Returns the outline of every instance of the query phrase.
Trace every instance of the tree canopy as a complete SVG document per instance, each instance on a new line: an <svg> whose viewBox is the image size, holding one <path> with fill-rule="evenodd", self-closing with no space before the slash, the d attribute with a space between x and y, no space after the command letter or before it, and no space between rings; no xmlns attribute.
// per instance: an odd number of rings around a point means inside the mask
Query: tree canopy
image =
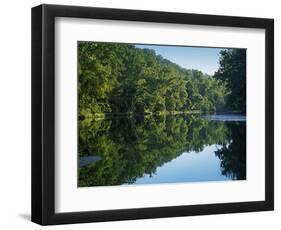
<svg viewBox="0 0 281 230"><path fill-rule="evenodd" d="M80 118L94 118L108 114L132 114L163 113L179 111L183 112L188 111L215 111L224 105L227 92L226 81L218 77L214 78L198 70L191 70L185 69L155 53L155 51L150 49L141 49L129 44L85 42L79 42L78 47L78 69L79 83L78 87L79 95Z"/></svg>
<svg viewBox="0 0 281 230"><path fill-rule="evenodd" d="M221 146L214 154L221 160L221 173L232 179L246 179L246 143L246 125L233 122L217 122L206 120L194 115L184 116L179 114L198 112L233 111L246 112L246 50L240 49L225 49L220 52L219 67L213 77L199 70L191 69L186 69L158 55L151 49L142 49L129 44L94 42L78 42L78 83L79 105L79 157L98 156L94 162L79 169L78 186L113 185L128 183L134 183L136 179L145 174L153 175L158 167L174 159L182 153L191 151L200 152L207 146L215 144Z"/></svg>
<svg viewBox="0 0 281 230"><path fill-rule="evenodd" d="M220 58L219 63L220 65L218 70L215 74L214 77L225 82L227 89L230 93L226 96L226 106L228 109L246 113L246 49L227 49L220 52Z"/></svg>

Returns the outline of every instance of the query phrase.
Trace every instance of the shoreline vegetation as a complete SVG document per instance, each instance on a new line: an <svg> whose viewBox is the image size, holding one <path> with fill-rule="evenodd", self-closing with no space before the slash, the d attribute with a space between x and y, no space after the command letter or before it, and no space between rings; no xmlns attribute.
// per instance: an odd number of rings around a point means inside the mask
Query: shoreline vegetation
<svg viewBox="0 0 281 230"><path fill-rule="evenodd" d="M244 115L246 112L246 51L243 49L223 49L220 54L219 63L219 69L212 75L204 74L201 70L186 69L156 54L154 50L137 48L133 45L114 43L90 42L78 42L78 70L79 118L79 122L86 120L98 120L110 117L127 116L134 116L139 115L143 116L189 114L200 114L213 113L223 111L239 111Z"/></svg>
<svg viewBox="0 0 281 230"><path fill-rule="evenodd" d="M246 180L246 123L233 119L227 119L215 115L222 114L246 114L246 51L242 49L221 49L219 60L219 69L212 75L206 74L199 70L191 69L186 69L155 53L154 49L143 49L129 44L94 42L78 42L78 95L79 99L78 126L79 137L78 144L78 156L82 164L79 168L78 187L133 184L144 175L148 175L151 179L163 165L186 153L200 153L205 150L207 146L221 146L211 153L213 157L220 160L216 167L216 176L219 172L226 177L235 180ZM213 168L211 159L207 157L200 166L196 158L193 172L177 176L176 180L186 181L182 176L188 176L201 170L209 174L209 166ZM174 181L167 177L169 183ZM154 183L162 183L160 180ZM209 181L215 177L205 180Z"/></svg>
<svg viewBox="0 0 281 230"><path fill-rule="evenodd" d="M227 115L234 114L238 114L245 115L247 114L240 111L210 111L206 112L198 110L194 110L192 111L162 111L154 113L150 112L146 112L142 114L126 113L120 113L116 114L108 113L96 113L93 115L88 116L87 118L83 118L83 119L91 121L97 121L101 120L118 118L123 117L143 117L158 116L162 116L181 115L193 115L212 114L229 114Z"/></svg>
<svg viewBox="0 0 281 230"><path fill-rule="evenodd" d="M202 111L196 110L192 111L161 111L153 113L148 111L141 114L136 114L131 112L129 113L114 113L116 114L108 113L95 113L94 115L90 114L91 115L83 119L98 121L96 120L101 120L109 118L113 118L124 117L124 116L129 117L144 116L142 117L154 116L158 116L175 115L179 115L198 114L202 114Z"/></svg>

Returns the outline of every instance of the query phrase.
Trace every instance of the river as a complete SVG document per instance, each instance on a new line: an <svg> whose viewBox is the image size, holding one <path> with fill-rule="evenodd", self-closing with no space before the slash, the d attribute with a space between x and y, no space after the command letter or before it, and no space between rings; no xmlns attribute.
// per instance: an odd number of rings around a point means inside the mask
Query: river
<svg viewBox="0 0 281 230"><path fill-rule="evenodd" d="M139 184L180 183L237 180L246 180L246 115L224 114L222 115L180 115L137 117L123 117L90 122L84 121L79 123L79 151L78 161L79 168L78 187Z"/></svg>

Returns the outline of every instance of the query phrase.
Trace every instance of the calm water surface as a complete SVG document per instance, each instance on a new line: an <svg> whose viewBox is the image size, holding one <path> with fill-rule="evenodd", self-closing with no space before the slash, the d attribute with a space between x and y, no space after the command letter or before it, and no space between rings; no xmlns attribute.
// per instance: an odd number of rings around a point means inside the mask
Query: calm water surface
<svg viewBox="0 0 281 230"><path fill-rule="evenodd" d="M90 122L85 120L80 123L79 148L79 172L78 185L81 187L132 184L184 183L189 182L240 180L246 180L246 117L242 115L173 115L175 116L145 117L138 117L132 118L124 117Z"/></svg>

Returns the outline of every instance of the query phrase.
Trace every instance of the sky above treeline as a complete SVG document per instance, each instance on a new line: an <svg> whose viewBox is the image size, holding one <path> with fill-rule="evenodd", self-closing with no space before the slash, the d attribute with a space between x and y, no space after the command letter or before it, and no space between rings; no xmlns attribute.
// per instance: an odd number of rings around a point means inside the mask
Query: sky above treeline
<svg viewBox="0 0 281 230"><path fill-rule="evenodd" d="M179 65L184 68L189 69L195 69L200 70L204 73L211 75L213 75L216 70L217 72L219 65L219 52L223 49L219 48L193 47L181 46L154 45L137 45L135 46L142 49L146 48L155 50L156 54L161 56Z"/></svg>

